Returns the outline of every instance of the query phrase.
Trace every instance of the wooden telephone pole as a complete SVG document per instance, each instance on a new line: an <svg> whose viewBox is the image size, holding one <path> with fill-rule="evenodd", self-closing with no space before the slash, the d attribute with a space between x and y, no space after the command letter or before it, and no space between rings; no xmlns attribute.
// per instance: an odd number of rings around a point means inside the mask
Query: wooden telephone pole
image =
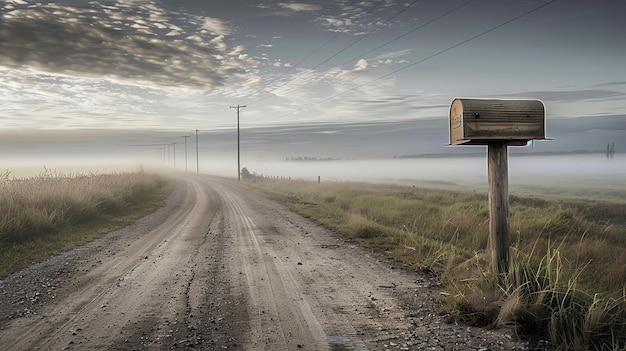
<svg viewBox="0 0 626 351"><path fill-rule="evenodd" d="M195 134L196 152L196 163L197 173L199 173L199 159L198 142L198 129L195 130Z"/></svg>
<svg viewBox="0 0 626 351"><path fill-rule="evenodd" d="M187 173L188 169L187 150L187 138L189 138L189 136L187 135L183 135L185 136L181 136L185 139L184 146L185 144L185 170Z"/></svg>
<svg viewBox="0 0 626 351"><path fill-rule="evenodd" d="M230 108L234 108L236 110L237 114L237 145L238 171L238 179L240 182L241 178L240 155L240 134L239 129L240 131L239 124L239 120L240 110L246 107L248 107L244 105L231 105Z"/></svg>

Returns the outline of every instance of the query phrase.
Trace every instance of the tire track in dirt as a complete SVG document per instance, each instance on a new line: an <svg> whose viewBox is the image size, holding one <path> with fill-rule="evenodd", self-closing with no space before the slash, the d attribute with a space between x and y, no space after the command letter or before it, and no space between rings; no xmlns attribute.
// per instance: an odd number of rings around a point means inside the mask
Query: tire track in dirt
<svg viewBox="0 0 626 351"><path fill-rule="evenodd" d="M190 272L189 267L184 266L190 262L175 263L176 258L168 253L185 250L180 239L193 233L199 225L198 218L203 218L206 211L206 198L198 183L185 182L182 190L183 194L176 199L183 204L174 208L159 226L137 237L112 259L106 260L86 274L75 276L71 284L59 291L55 303L44 310L42 316L36 316L15 320L10 327L0 333L4 350L18 350L35 348L58 349L76 347L80 349L100 349L108 344L110 340L143 323L152 316L155 307L150 301L160 301L161 290L172 290L172 294L180 293L181 287L169 288L170 284L178 285L178 280ZM175 315L180 308L174 304L169 304L170 315ZM178 273L176 267L182 268Z"/></svg>
<svg viewBox="0 0 626 351"><path fill-rule="evenodd" d="M238 255L244 268L242 285L247 286L251 325L250 350L288 350L302 348L313 350L368 350L367 341L373 339L380 341L386 338L380 331L406 329L406 322L396 318L400 309L385 290L371 284L381 280L380 276L365 274L367 282L363 282L363 257L357 257L355 263L350 259L357 247L309 223L300 217L293 220L286 216L289 212L282 208L276 208L260 198L229 184L220 184L218 191L226 201L229 214L226 218L237 219L231 226L239 235ZM377 311L379 307L387 314L383 319ZM378 324L384 320L385 326ZM380 293L379 299L373 297Z"/></svg>
<svg viewBox="0 0 626 351"><path fill-rule="evenodd" d="M317 320L303 297L299 295L296 283L284 266L279 266L280 262L273 259L270 253L263 251L257 237L260 231L241 205L243 199L235 197L234 192L223 192L219 193L225 200L229 213L228 217L236 219L232 225L239 237L238 254L240 258L246 285L248 289L248 300L250 315L250 337L252 349L281 350L290 350L301 348L305 345L310 349L319 350L324 350L328 346L324 341L324 334Z"/></svg>
<svg viewBox="0 0 626 351"><path fill-rule="evenodd" d="M233 183L217 179L209 179L205 184L214 188L224 202L225 224L225 235L237 238L229 253L232 257L231 266L241 267L238 281L236 269L231 271L237 291L247 291L246 300L250 330L242 350L422 350L525 350L527 345L517 342L501 331L487 331L476 328L445 324L436 312L440 305L438 284L430 277L401 269L397 263L385 256L373 253L338 235L322 228L270 200L265 199Z"/></svg>
<svg viewBox="0 0 626 351"><path fill-rule="evenodd" d="M37 290L43 280L56 287L55 296L24 317L0 320L0 349L5 350L159 350L163 349L236 350L481 350L526 350L525 346L501 332L445 324L437 314L439 290L429 277L401 269L388 258L359 247L353 242L319 226L272 201L265 199L230 181L201 175L184 174L164 208L128 227L108 234L102 238L1 280L2 296L9 296L11 303L0 307L0 312L15 315L25 289ZM11 290L17 278L26 281L19 289ZM57 274L53 281L42 279Z"/></svg>

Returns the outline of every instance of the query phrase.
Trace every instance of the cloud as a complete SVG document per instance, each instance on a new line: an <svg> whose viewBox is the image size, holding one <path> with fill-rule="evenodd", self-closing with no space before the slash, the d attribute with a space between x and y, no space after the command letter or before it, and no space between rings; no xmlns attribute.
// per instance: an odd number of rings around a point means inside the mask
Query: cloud
<svg viewBox="0 0 626 351"><path fill-rule="evenodd" d="M308 69L296 69L292 74L280 76L273 84L274 88L263 91L262 96L272 95L274 99L271 108L274 122L286 123L297 122L303 114L297 113L304 110L309 115L316 115L316 120L331 121L364 120L379 120L385 116L393 115L395 119L399 118L432 116L433 106L442 107L439 96L429 98L425 93L417 93L413 95L402 95L398 101L397 96L388 94L395 89L396 81L394 77L377 80L375 84L368 84L381 73L372 71L367 60L361 60L354 68L345 70L338 68L334 68L324 72Z"/></svg>
<svg viewBox="0 0 626 351"><path fill-rule="evenodd" d="M357 36L361 36L368 33L372 30L392 25L388 21L391 16L396 14L407 6L406 3L393 0L387 0L383 1L375 0L363 0L359 1L347 0L321 0L317 1L297 2L282 2L274 3L268 2L268 5L256 6L265 9L273 8L275 15L289 17L296 15L317 25L326 31L350 34Z"/></svg>
<svg viewBox="0 0 626 351"><path fill-rule="evenodd" d="M229 54L232 56L237 56L241 54L245 49L245 46L241 45L236 45L238 46L233 47Z"/></svg>
<svg viewBox="0 0 626 351"><path fill-rule="evenodd" d="M282 7L283 8L298 12L303 11L316 11L322 8L318 5L309 4L297 3L279 3L278 5Z"/></svg>
<svg viewBox="0 0 626 351"><path fill-rule="evenodd" d="M388 52L382 53L372 58L372 60L388 59L401 57L404 56L408 55L412 53L413 49L404 49L406 50L401 50L392 52Z"/></svg>
<svg viewBox="0 0 626 351"><path fill-rule="evenodd" d="M105 80L86 79L68 76L52 75L24 70L3 71L0 83L0 100L4 101L0 109L2 124L6 127L86 128L101 127L115 128L120 125L135 127L161 127L166 124L155 117L154 109L162 98L162 91L136 87L130 87Z"/></svg>
<svg viewBox="0 0 626 351"><path fill-rule="evenodd" d="M329 26L334 28L337 30L341 30L339 29L349 27L352 25L352 21L349 18L343 19L329 17L325 18L325 19Z"/></svg>
<svg viewBox="0 0 626 351"><path fill-rule="evenodd" d="M351 33L355 35L362 35L377 27L384 25L386 20L390 14L397 13L399 7L404 7L406 4L393 1L373 1L365 0L361 1L343 0L321 0L319 1L297 2L281 2L277 3L272 6L261 6L265 9L273 7L275 11L275 15L284 16L293 16L295 11L302 16L307 16L310 21L322 27L327 31L345 33Z"/></svg>
<svg viewBox="0 0 626 351"><path fill-rule="evenodd" d="M205 17L202 26L202 28L206 30L210 33L214 35L228 35L232 32L223 21L219 19L209 17Z"/></svg>
<svg viewBox="0 0 626 351"><path fill-rule="evenodd" d="M362 35L374 29L383 26L387 19L392 14L397 13L399 7L405 7L403 2L398 3L394 1L360 1L358 2L347 0L341 1L330 1L323 6L324 12L315 20L318 24L333 32L350 33L357 35Z"/></svg>
<svg viewBox="0 0 626 351"><path fill-rule="evenodd" d="M244 47L229 48L224 42L224 34L229 32L224 23L207 17L197 28L184 28L182 24L174 24L174 15L156 7L152 3L136 2L132 6L106 5L93 2L83 7L75 7L52 4L33 6L24 6L10 10L3 9L3 20L0 24L0 65L13 69L29 68L42 72L88 78L104 78L123 81L133 84L166 87L182 87L194 89L210 89L224 85L233 76L242 76L253 62L243 53ZM194 30L194 35L181 39L181 35ZM185 27L193 26L194 21L186 21Z"/></svg>
<svg viewBox="0 0 626 351"><path fill-rule="evenodd" d="M223 53L227 51L228 50L228 46L224 43L224 37L225 36L221 35L210 40L209 43L216 48L219 52Z"/></svg>
<svg viewBox="0 0 626 351"><path fill-rule="evenodd" d="M612 90L596 89L588 89L586 90L582 89L580 90L558 91L537 91L525 92L514 94L507 94L501 95L502 97L517 98L539 99L545 102L575 102L596 100L601 101L626 99L626 93Z"/></svg>
<svg viewBox="0 0 626 351"><path fill-rule="evenodd" d="M354 71L360 71L366 69L368 66L368 62L364 59L359 59L355 65Z"/></svg>
<svg viewBox="0 0 626 351"><path fill-rule="evenodd" d="M617 86L625 86L626 88L626 81L616 81L614 82L609 82L601 84L597 84L593 86L595 87L600 87Z"/></svg>

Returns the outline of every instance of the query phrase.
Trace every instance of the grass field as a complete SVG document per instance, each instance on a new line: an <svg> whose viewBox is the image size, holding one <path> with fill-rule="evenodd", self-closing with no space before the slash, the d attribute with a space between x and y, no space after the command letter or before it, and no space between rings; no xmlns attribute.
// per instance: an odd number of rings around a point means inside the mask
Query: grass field
<svg viewBox="0 0 626 351"><path fill-rule="evenodd" d="M509 274L498 283L490 276L487 256L489 213L486 194L367 184L264 180L255 177L249 184L254 190L285 203L294 210L357 241L364 246L388 253L409 268L434 272L449 288L446 313L451 320L487 325L514 325L520 333L539 334L548 339L558 348L573 350L623 350L626 345L626 204L621 202L565 200L510 196L511 238L511 266Z"/></svg>
<svg viewBox="0 0 626 351"><path fill-rule="evenodd" d="M57 174L47 171L38 176L15 179L7 172L0 176L0 276L4 275L55 253L78 245L93 239L103 233L130 223L134 220L160 207L172 188L172 182L159 176L142 172L109 174Z"/></svg>

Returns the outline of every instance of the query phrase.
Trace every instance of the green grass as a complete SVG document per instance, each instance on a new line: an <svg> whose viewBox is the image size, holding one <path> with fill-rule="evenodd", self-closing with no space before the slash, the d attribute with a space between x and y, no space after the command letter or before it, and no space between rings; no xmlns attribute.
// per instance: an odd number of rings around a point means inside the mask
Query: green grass
<svg viewBox="0 0 626 351"><path fill-rule="evenodd" d="M623 350L626 346L626 202L565 200L510 196L511 243L511 265L509 274L501 281L489 276L488 253L489 210L486 194L467 193L429 189L413 189L408 187L349 183L322 183L299 181L280 181L256 179L248 185L256 191L283 202L299 213L341 233L372 249L384 251L410 268L435 272L449 289L447 313L449 320L484 325L514 325L520 333L537 334L549 340L557 348L568 350Z"/></svg>
<svg viewBox="0 0 626 351"><path fill-rule="evenodd" d="M0 277L54 254L89 241L106 232L131 223L138 218L159 208L172 189L173 183L169 180L156 175L140 172L136 173L102 174L74 174L66 175L45 173L36 177L17 179L10 179L7 172L0 179Z"/></svg>

